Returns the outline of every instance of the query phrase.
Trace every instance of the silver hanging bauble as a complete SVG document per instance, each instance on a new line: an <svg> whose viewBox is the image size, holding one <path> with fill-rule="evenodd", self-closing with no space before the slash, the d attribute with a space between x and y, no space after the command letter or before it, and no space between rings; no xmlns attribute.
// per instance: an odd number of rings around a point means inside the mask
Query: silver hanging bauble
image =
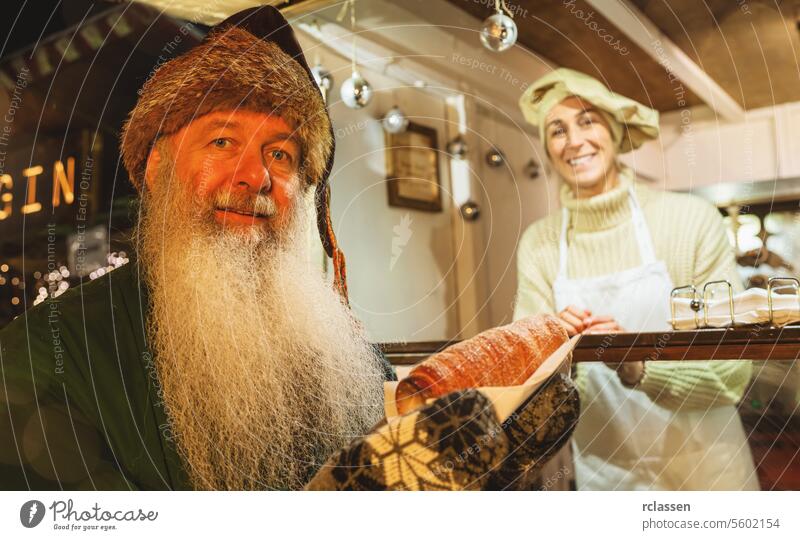
<svg viewBox="0 0 800 540"><path fill-rule="evenodd" d="M512 18L502 13L498 12L488 18L484 21L480 36L482 44L488 49L494 52L501 52L506 50L513 46L516 42L518 34L518 30L516 24Z"/></svg>
<svg viewBox="0 0 800 540"><path fill-rule="evenodd" d="M311 70L312 74L317 85L319 87L325 101L327 102L327 98L333 86L334 82L333 76L328 70L318 63Z"/></svg>
<svg viewBox="0 0 800 540"><path fill-rule="evenodd" d="M397 134L406 131L409 123L408 119L396 105L386 113L382 120L383 127L386 132L392 134Z"/></svg>
<svg viewBox="0 0 800 540"><path fill-rule="evenodd" d="M447 151L453 158L458 159L463 159L467 156L468 147L463 137L459 134L456 138L447 143Z"/></svg>
<svg viewBox="0 0 800 540"><path fill-rule="evenodd" d="M364 107L370 102L373 91L371 85L361 76L359 72L354 71L349 79L343 82L340 91L342 100L349 108L356 109L360 109Z"/></svg>
<svg viewBox="0 0 800 540"><path fill-rule="evenodd" d="M504 154L500 150L494 147L487 152L486 157L486 161L489 166L493 168L499 167L504 164L505 158Z"/></svg>
<svg viewBox="0 0 800 540"><path fill-rule="evenodd" d="M461 205L460 210L462 217L465 221L474 221L478 219L480 215L480 208L478 204L470 200Z"/></svg>
<svg viewBox="0 0 800 540"><path fill-rule="evenodd" d="M538 163L532 158L524 167L523 172L529 179L535 179L539 177L540 171L540 167Z"/></svg>

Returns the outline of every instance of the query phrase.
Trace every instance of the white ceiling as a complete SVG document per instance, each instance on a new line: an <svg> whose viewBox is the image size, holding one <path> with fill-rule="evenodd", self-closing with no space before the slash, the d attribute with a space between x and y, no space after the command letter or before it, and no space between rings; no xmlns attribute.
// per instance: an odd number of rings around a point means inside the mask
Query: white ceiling
<svg viewBox="0 0 800 540"><path fill-rule="evenodd" d="M139 3L147 4L161 10L167 14L178 18L208 25L213 25L223 20L232 14L251 7L262 5L281 5L284 0L132 0Z"/></svg>

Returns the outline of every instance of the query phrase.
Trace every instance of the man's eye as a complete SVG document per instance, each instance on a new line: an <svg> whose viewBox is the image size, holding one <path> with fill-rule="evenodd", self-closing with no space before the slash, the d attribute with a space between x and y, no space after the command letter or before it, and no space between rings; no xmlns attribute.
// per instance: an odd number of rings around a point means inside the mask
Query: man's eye
<svg viewBox="0 0 800 540"><path fill-rule="evenodd" d="M590 126L593 124L593 120L589 117L585 117L581 119L579 123L582 126Z"/></svg>
<svg viewBox="0 0 800 540"><path fill-rule="evenodd" d="M227 148L230 144L230 143L229 139L223 138L217 138L212 141L213 145L218 148Z"/></svg>
<svg viewBox="0 0 800 540"><path fill-rule="evenodd" d="M275 149L277 150L272 150L270 154L273 159L276 160L281 161L289 158L288 154L284 151Z"/></svg>
<svg viewBox="0 0 800 540"><path fill-rule="evenodd" d="M565 130L562 128L554 128L551 132L551 137L557 136L561 136L565 134Z"/></svg>

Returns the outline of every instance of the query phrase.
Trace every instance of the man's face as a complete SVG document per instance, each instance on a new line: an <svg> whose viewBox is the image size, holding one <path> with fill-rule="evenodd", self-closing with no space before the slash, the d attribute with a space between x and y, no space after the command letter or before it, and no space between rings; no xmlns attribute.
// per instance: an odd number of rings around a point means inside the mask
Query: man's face
<svg viewBox="0 0 800 540"><path fill-rule="evenodd" d="M192 185L191 189L206 212L221 227L226 229L259 227L278 231L285 224L302 193L299 166L301 159L301 148L292 128L281 117L238 109L237 111L217 111L198 118L167 139L177 178ZM150 189L156 180L158 165L163 157L155 148L148 159L146 178Z"/></svg>

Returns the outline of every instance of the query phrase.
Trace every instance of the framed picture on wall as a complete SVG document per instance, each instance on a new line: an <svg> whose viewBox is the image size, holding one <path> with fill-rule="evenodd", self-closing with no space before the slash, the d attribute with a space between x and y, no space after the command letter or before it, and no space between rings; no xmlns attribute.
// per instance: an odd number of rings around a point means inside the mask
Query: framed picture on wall
<svg viewBox="0 0 800 540"><path fill-rule="evenodd" d="M442 212L442 199L438 165L437 132L432 128L410 122L405 132L394 134L385 133L388 198L389 206L408 208L433 212Z"/></svg>

